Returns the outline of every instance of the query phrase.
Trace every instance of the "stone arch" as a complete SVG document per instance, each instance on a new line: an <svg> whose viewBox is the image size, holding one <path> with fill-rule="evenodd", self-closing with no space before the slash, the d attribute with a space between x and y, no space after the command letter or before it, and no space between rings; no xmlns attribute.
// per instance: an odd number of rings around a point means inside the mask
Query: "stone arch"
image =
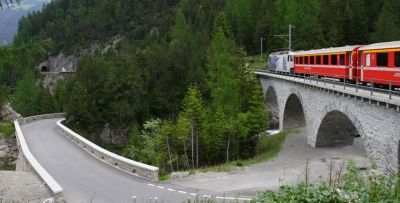
<svg viewBox="0 0 400 203"><path fill-rule="evenodd" d="M355 137L360 137L360 133L358 131L356 127L347 115L337 110L333 110L326 114L323 118L319 126L317 134L316 147L335 146L353 145Z"/></svg>
<svg viewBox="0 0 400 203"><path fill-rule="evenodd" d="M315 147L330 147L339 146L354 145L358 148L362 150L367 156L371 156L371 151L369 147L368 139L364 132L365 132L362 124L356 116L352 114L350 110L341 106L333 105L329 105L327 108L327 113L323 116L318 128L315 143Z"/></svg>
<svg viewBox="0 0 400 203"><path fill-rule="evenodd" d="M41 72L49 72L49 68L46 66L41 66Z"/></svg>
<svg viewBox="0 0 400 203"><path fill-rule="evenodd" d="M279 129L279 107L277 95L275 90L273 86L269 86L265 94L265 102L266 108L269 114L270 129Z"/></svg>
<svg viewBox="0 0 400 203"><path fill-rule="evenodd" d="M296 94L293 93L289 95L289 96L286 100L285 107L284 105L283 115L282 130L285 130L293 128L301 127L306 125L306 121L305 112L303 107L303 103L300 97Z"/></svg>

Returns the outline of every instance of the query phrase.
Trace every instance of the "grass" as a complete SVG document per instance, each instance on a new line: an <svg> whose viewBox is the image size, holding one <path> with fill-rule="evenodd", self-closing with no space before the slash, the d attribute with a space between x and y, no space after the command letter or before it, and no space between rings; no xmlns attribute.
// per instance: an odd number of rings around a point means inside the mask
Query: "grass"
<svg viewBox="0 0 400 203"><path fill-rule="evenodd" d="M13 126L12 122L7 122L5 123L0 123L0 133L2 133L6 139L10 138L13 133L15 132L14 125Z"/></svg>
<svg viewBox="0 0 400 203"><path fill-rule="evenodd" d="M0 171L15 171L16 167L14 163L13 165L13 161L15 161L15 158L11 156L3 156L5 157L0 157Z"/></svg>
<svg viewBox="0 0 400 203"><path fill-rule="evenodd" d="M270 203L291 202L297 202L346 203L361 203L365 202L378 203L387 202L394 203L398 203L400 199L400 173L398 174L385 175L374 166L371 170L367 171L361 170L355 166L354 162L350 160L347 164L341 163L338 165L331 163L328 180L321 180L321 182L317 184L309 183L308 174L310 173L309 162L306 163L304 180L294 185L282 185L278 192L267 191L260 194L250 202L266 202Z"/></svg>
<svg viewBox="0 0 400 203"><path fill-rule="evenodd" d="M165 174L167 175L160 176L159 179L161 181L165 181L171 179L171 174Z"/></svg>
<svg viewBox="0 0 400 203"><path fill-rule="evenodd" d="M220 165L199 169L200 172L227 172L238 167L242 167L251 165L263 162L271 159L277 156L281 149L283 143L286 137L290 134L296 134L300 132L296 129L295 130L291 130L279 133L273 136L264 136L260 137L257 146L257 155L252 158L244 160L238 160Z"/></svg>
<svg viewBox="0 0 400 203"><path fill-rule="evenodd" d="M244 160L238 160L226 163L219 165L202 168L195 170L193 169L189 171L190 175L197 173L195 172L200 172L204 173L209 172L227 172L239 167L243 167L263 162L271 159L277 156L281 149L284 141L287 136L291 134L298 134L300 130L296 129L292 129L272 136L261 136L258 141L257 148L257 155L252 158ZM161 176L159 180L166 180L170 179L170 174L165 175Z"/></svg>

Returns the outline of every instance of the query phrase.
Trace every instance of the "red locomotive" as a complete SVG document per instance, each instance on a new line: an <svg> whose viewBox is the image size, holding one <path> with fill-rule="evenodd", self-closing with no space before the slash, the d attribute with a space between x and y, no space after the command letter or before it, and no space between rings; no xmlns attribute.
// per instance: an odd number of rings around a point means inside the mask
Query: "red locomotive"
<svg viewBox="0 0 400 203"><path fill-rule="evenodd" d="M400 41L395 41L365 45L358 45L303 51L294 52L294 63L293 67L289 67L286 72L294 72L295 74L310 75L340 79L342 81L365 84L369 83L374 86L379 86L387 88L400 88ZM275 72L280 72L282 71L272 70Z"/></svg>

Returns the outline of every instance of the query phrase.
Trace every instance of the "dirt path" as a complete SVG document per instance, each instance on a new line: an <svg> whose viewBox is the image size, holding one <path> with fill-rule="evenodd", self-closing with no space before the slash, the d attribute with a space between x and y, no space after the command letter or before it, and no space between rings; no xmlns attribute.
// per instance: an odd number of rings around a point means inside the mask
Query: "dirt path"
<svg viewBox="0 0 400 203"><path fill-rule="evenodd" d="M309 173L311 182L319 182L321 178L326 180L329 175L329 167L332 160L338 168L340 163L351 159L355 161L358 167L369 167L370 163L367 157L362 143L360 138L356 138L354 146L349 146L329 148L313 148L306 143L306 139L304 129L301 129L299 134L288 136L284 142L282 150L275 159L263 163L257 164L247 167L236 169L230 172L219 172L200 173L181 179L171 180L167 181L177 185L214 191L222 195L237 194L237 192L250 196L254 196L259 192L267 190L277 190L282 183L291 184L304 180L304 175L306 160L310 160L310 169Z"/></svg>

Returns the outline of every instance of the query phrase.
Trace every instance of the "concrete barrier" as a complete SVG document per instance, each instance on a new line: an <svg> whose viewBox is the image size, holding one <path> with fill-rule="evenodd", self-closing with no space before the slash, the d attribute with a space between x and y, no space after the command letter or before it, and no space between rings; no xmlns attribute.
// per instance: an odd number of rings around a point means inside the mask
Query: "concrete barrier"
<svg viewBox="0 0 400 203"><path fill-rule="evenodd" d="M134 175L147 179L147 180L158 181L158 174L159 168L128 159L108 151L91 142L73 131L65 126L61 122L64 120L59 120L57 124L58 131L65 136L74 143L87 152L96 158L116 168Z"/></svg>
<svg viewBox="0 0 400 203"><path fill-rule="evenodd" d="M22 152L23 155L30 166L33 170L46 184L49 188L53 195L53 202L60 203L64 202L63 188L56 182L40 164L32 154L29 149L21 129L20 126L19 120L23 122L24 123L31 122L35 120L40 120L39 118L45 119L46 118L55 118L61 114L59 114L51 116L50 115L45 115L32 117L24 119L25 118L21 118L14 121L15 128L17 140L17 143L20 153Z"/></svg>

